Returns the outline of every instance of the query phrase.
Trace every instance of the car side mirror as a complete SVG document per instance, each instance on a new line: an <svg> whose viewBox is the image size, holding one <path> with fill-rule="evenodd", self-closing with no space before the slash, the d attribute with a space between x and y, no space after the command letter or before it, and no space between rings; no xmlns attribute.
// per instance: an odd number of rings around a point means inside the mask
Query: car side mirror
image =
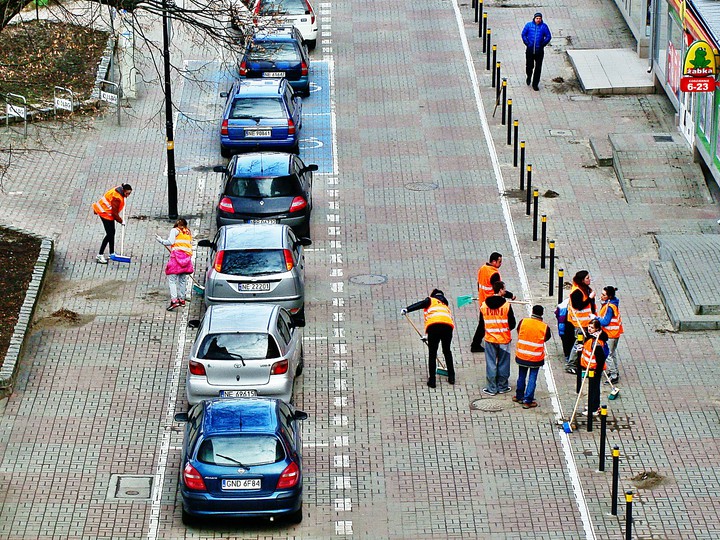
<svg viewBox="0 0 720 540"><path fill-rule="evenodd" d="M215 248L215 244L211 241L207 239L203 239L198 241L198 247L206 247L214 249Z"/></svg>
<svg viewBox="0 0 720 540"><path fill-rule="evenodd" d="M306 412L298 410L296 410L293 415L294 420L302 421L307 420L309 416Z"/></svg>
<svg viewBox="0 0 720 540"><path fill-rule="evenodd" d="M195 329L199 328L200 324L200 320L198 319L193 319L188 321L187 326L190 328Z"/></svg>
<svg viewBox="0 0 720 540"><path fill-rule="evenodd" d="M294 247L296 247L300 245L304 247L310 246L312 244L312 240L310 238L304 237L300 237L302 238L297 239Z"/></svg>
<svg viewBox="0 0 720 540"><path fill-rule="evenodd" d="M307 165L303 170L303 172L313 172L318 171L319 167L315 164L310 164L312 165Z"/></svg>
<svg viewBox="0 0 720 540"><path fill-rule="evenodd" d="M228 171L227 167L220 165L218 165L213 167L213 171L219 173L225 173Z"/></svg>
<svg viewBox="0 0 720 540"><path fill-rule="evenodd" d="M174 421L177 422L187 422L188 420L188 413L186 412L179 412L174 415Z"/></svg>
<svg viewBox="0 0 720 540"><path fill-rule="evenodd" d="M227 98L229 95L229 93L227 92L221 92L220 95L221 98Z"/></svg>

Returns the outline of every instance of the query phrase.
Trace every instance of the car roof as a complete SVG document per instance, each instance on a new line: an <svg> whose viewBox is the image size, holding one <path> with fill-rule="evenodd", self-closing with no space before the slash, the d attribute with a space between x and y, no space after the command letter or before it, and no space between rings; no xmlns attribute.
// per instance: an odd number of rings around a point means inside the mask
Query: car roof
<svg viewBox="0 0 720 540"><path fill-rule="evenodd" d="M224 433L261 432L273 433L278 429L277 400L267 398L244 398L242 399L218 399L206 401L204 405L205 410L203 431L205 436Z"/></svg>
<svg viewBox="0 0 720 540"><path fill-rule="evenodd" d="M234 303L230 304L214 305L209 307L205 315L207 322L205 326L208 334L219 333L239 333L240 329L244 332L267 332L271 321L274 320L274 312L280 307L276 304L262 303ZM241 320L243 325L238 325Z"/></svg>
<svg viewBox="0 0 720 540"><path fill-rule="evenodd" d="M285 176L289 174L290 168L290 163L293 157L291 154L279 152L253 152L245 154L239 154L235 159L232 172L232 176L245 178L250 177L268 177Z"/></svg>
<svg viewBox="0 0 720 540"><path fill-rule="evenodd" d="M283 78L271 78L259 79L244 79L237 82L234 89L233 94L236 97L248 97L271 96L282 95L282 91L287 81Z"/></svg>
<svg viewBox="0 0 720 540"><path fill-rule="evenodd" d="M299 30L293 26L278 26L276 27L270 27L256 33L251 40L255 41L296 41L301 40Z"/></svg>
<svg viewBox="0 0 720 540"><path fill-rule="evenodd" d="M224 249L285 249L284 239L286 238L288 226L279 224L235 224L223 226L220 230L224 245Z"/></svg>

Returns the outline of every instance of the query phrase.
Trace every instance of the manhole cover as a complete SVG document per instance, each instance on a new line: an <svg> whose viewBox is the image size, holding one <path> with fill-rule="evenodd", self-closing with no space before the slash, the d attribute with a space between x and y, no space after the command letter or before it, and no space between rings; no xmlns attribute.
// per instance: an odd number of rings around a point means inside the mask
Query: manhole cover
<svg viewBox="0 0 720 540"><path fill-rule="evenodd" d="M673 142L673 136L671 135L653 135L655 142Z"/></svg>
<svg viewBox="0 0 720 540"><path fill-rule="evenodd" d="M150 500L152 493L153 476L129 475L111 475L107 496L107 500Z"/></svg>
<svg viewBox="0 0 720 540"><path fill-rule="evenodd" d="M351 277L350 280L351 283L365 285L378 285L387 282L387 277L382 275L366 274Z"/></svg>
<svg viewBox="0 0 720 540"><path fill-rule="evenodd" d="M439 185L435 183L421 182L415 182L406 184L405 183L405 188L412 191L428 191L438 189Z"/></svg>
<svg viewBox="0 0 720 540"><path fill-rule="evenodd" d="M504 409L506 405L505 401L503 400L488 398L490 399L482 399L474 400L471 404L471 409L486 412L498 412Z"/></svg>
<svg viewBox="0 0 720 540"><path fill-rule="evenodd" d="M651 178L629 178L628 182L631 187L637 189L654 189L658 187L655 180Z"/></svg>

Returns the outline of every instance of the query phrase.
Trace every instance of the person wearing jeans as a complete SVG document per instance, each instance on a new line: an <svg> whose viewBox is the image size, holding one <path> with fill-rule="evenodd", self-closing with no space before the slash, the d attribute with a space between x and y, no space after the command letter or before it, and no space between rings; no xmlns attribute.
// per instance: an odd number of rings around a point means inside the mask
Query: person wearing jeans
<svg viewBox="0 0 720 540"><path fill-rule="evenodd" d="M616 296L617 288L611 286L607 286L603 288L601 295L601 305L598 318L601 326L608 336L607 344L609 351L606 360L606 366L609 378L613 384L619 382L619 356L617 352L618 341L624 331L619 306L619 300Z"/></svg>
<svg viewBox="0 0 720 540"><path fill-rule="evenodd" d="M539 368L544 365L545 353L545 342L551 339L551 332L548 326L542 319L544 312L543 306L535 305L532 309L532 316L521 320L517 326L518 338L516 349L516 361L518 365L519 375L517 380L516 393L512 401L522 404L524 409L534 408L538 406L534 396Z"/></svg>
<svg viewBox="0 0 720 540"><path fill-rule="evenodd" d="M515 328L516 322L512 308L504 296L506 292L504 281L497 281L492 284L494 294L486 299L481 306L479 327L484 333L487 386L481 390L487 395L493 395L509 392L511 388L508 383L510 374L510 353L511 331Z"/></svg>

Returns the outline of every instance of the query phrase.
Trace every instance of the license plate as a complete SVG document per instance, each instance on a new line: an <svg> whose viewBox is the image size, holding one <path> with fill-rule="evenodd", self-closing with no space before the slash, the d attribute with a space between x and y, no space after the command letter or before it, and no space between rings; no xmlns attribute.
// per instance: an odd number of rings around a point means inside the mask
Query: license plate
<svg viewBox="0 0 720 540"><path fill-rule="evenodd" d="M243 291L270 291L270 283L238 283L238 290Z"/></svg>
<svg viewBox="0 0 720 540"><path fill-rule="evenodd" d="M257 397L257 390L235 390L233 391L220 391L220 397L228 398L249 397Z"/></svg>
<svg viewBox="0 0 720 540"><path fill-rule="evenodd" d="M222 479L222 490L257 490L261 489L261 479Z"/></svg>
<svg viewBox="0 0 720 540"><path fill-rule="evenodd" d="M267 72L263 72L262 76L268 78L281 78L285 77L285 72L277 71L265 71Z"/></svg>
<svg viewBox="0 0 720 540"><path fill-rule="evenodd" d="M247 223L254 224L277 224L279 220L275 219L252 219L247 221L249 222Z"/></svg>
<svg viewBox="0 0 720 540"><path fill-rule="evenodd" d="M272 129L256 129L252 130L247 128L245 131L245 136L248 138L257 138L270 137L272 133Z"/></svg>

